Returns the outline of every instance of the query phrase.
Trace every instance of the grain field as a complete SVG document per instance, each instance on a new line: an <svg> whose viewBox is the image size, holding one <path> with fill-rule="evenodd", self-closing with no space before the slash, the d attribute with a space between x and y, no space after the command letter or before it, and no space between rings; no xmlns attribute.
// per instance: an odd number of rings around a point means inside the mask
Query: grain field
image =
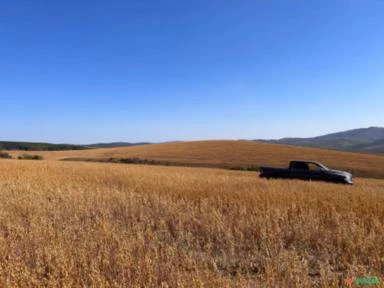
<svg viewBox="0 0 384 288"><path fill-rule="evenodd" d="M354 186L301 181L263 180L254 172L241 172L211 169L71 162L0 160L0 287L340 287L348 277L363 275L383 275L384 268L384 180L357 178Z"/></svg>

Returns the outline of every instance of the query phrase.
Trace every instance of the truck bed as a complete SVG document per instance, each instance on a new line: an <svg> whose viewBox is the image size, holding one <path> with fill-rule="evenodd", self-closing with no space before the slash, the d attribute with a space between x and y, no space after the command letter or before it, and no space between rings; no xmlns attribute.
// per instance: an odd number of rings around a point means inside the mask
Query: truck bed
<svg viewBox="0 0 384 288"><path fill-rule="evenodd" d="M271 178L289 178L290 174L290 169L284 168L265 167L260 167L260 177L264 177L268 179Z"/></svg>

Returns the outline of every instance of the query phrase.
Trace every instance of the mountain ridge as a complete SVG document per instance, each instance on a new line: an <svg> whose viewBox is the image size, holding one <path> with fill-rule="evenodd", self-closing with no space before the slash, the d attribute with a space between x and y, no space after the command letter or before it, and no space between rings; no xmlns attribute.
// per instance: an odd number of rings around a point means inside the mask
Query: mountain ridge
<svg viewBox="0 0 384 288"><path fill-rule="evenodd" d="M384 128L372 126L367 128L360 128L327 134L314 137L302 138L289 137L273 140L261 140L261 141L270 143L291 145L321 148L346 151L355 151L375 153L384 153Z"/></svg>

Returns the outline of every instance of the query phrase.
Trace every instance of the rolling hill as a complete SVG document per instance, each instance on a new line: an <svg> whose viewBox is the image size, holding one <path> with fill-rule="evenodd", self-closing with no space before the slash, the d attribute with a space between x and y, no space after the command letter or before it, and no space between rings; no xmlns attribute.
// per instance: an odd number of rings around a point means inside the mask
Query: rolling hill
<svg viewBox="0 0 384 288"><path fill-rule="evenodd" d="M99 160L136 158L160 161L166 164L175 165L234 168L243 168L265 166L269 165L274 166L287 166L289 161L293 159L303 159L320 161L327 166L338 169L351 171L354 175L378 178L384 178L384 156L370 154L336 151L314 148L293 146L250 141L242 141L218 140L216 141L198 141L167 143L126 147L82 150L72 151L39 151L38 154L43 156L46 160L61 160L69 158L83 160ZM12 151L9 153L13 156L20 155L21 151Z"/></svg>
<svg viewBox="0 0 384 288"><path fill-rule="evenodd" d="M374 153L384 153L384 128L378 127L371 127L367 128L361 128L314 137L308 138L284 138L276 140L267 140L266 142L272 143L292 145L314 147L338 150L355 151L360 151Z"/></svg>
<svg viewBox="0 0 384 288"><path fill-rule="evenodd" d="M384 153L384 128L378 127L369 127L328 134L320 136L308 138L296 138L290 137L273 140L268 140L260 139L255 141L276 144L280 144L311 147L347 151L356 151L374 153ZM39 143L14 141L0 141L0 149L11 150L38 151L50 151L73 150L80 150L94 148L115 148L137 146L152 144L148 142L140 142L136 143L126 142L121 142L99 143L83 145L65 144ZM173 142L164 142L160 144L179 143L184 141L175 141Z"/></svg>

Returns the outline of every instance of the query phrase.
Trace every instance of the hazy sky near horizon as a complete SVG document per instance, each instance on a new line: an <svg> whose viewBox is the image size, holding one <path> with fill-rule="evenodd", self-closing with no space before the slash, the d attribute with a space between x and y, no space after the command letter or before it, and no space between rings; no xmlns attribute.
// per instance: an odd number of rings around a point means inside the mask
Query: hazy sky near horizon
<svg viewBox="0 0 384 288"><path fill-rule="evenodd" d="M5 0L0 3L0 140L40 141L84 144L98 142L125 141L131 142L146 141L156 142L177 140L278 138L289 136L307 137L355 128L384 125L384 1L378 0L299 0L291 1L279 0L199 0L189 1L159 0L77 1Z"/></svg>

